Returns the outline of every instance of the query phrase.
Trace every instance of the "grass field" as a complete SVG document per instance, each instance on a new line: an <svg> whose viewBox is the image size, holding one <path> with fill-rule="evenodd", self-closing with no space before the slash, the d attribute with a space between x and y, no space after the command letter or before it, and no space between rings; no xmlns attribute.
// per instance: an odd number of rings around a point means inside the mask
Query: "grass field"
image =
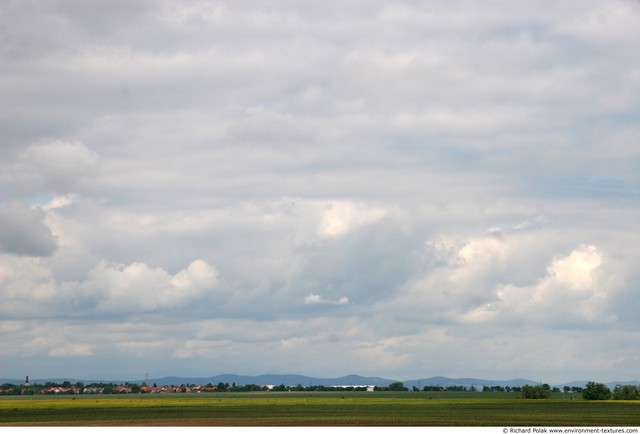
<svg viewBox="0 0 640 434"><path fill-rule="evenodd" d="M514 393L451 393L405 392L345 393L258 392L246 393L144 395L111 396L101 395L10 397L0 397L0 426L54 425L69 426L636 426L640 425L640 401L595 401L567 400L558 395L549 400L524 400Z"/></svg>

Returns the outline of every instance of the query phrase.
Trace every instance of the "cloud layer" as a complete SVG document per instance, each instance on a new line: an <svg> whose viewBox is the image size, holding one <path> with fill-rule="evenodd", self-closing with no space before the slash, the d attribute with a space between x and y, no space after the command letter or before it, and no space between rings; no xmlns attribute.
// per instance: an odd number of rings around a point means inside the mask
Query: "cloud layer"
<svg viewBox="0 0 640 434"><path fill-rule="evenodd" d="M431 375L541 378L548 382L592 379L601 381L640 379L638 317L639 247L640 141L640 57L636 48L640 7L635 2L523 2L400 2L296 3L168 2L4 2L0 7L0 95L4 107L0 112L0 340L7 362L2 376L141 377L142 375L292 372L329 377L352 373L407 379Z"/></svg>

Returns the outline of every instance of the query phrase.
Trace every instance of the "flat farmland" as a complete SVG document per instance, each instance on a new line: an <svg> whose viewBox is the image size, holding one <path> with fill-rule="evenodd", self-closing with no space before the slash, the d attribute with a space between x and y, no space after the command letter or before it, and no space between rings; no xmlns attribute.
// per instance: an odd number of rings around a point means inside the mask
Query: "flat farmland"
<svg viewBox="0 0 640 434"><path fill-rule="evenodd" d="M549 400L524 400L514 393L471 393L385 392L364 393L354 392L258 392L248 393L127 395L123 396L100 395L0 397L0 426L636 426L640 425L640 401L575 401L556 396Z"/></svg>

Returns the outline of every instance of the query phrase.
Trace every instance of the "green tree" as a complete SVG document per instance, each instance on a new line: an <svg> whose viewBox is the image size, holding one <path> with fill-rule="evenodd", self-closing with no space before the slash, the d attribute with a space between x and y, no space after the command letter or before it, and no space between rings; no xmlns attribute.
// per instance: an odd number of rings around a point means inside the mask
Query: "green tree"
<svg viewBox="0 0 640 434"><path fill-rule="evenodd" d="M389 385L387 389L387 390L392 391L408 391L408 388L404 387L404 386L403 382L394 382L390 384Z"/></svg>
<svg viewBox="0 0 640 434"><path fill-rule="evenodd" d="M283 384L281 384L281 385L273 387L272 391L276 391L283 392L287 391L287 387Z"/></svg>
<svg viewBox="0 0 640 434"><path fill-rule="evenodd" d="M542 385L531 386L527 385L523 386L521 390L522 397L525 399L547 399L551 397L551 390L548 384L544 384Z"/></svg>
<svg viewBox="0 0 640 434"><path fill-rule="evenodd" d="M628 385L616 385L613 392L613 399L618 400L640 400L640 386Z"/></svg>
<svg viewBox="0 0 640 434"><path fill-rule="evenodd" d="M612 394L610 389L605 385L601 383L588 382L582 392L582 396L584 400L606 400L610 399Z"/></svg>

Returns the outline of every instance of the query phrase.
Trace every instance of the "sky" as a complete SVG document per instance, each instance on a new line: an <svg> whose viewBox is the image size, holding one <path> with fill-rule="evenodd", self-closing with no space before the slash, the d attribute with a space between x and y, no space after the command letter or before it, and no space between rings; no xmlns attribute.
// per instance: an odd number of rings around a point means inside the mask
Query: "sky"
<svg viewBox="0 0 640 434"><path fill-rule="evenodd" d="M327 378L355 374L403 380L440 376L500 379L527 378L555 384L576 380L631 381L640 378L640 2L619 0L551 1L273 1L5 0L0 5L0 378L140 379L144 376L291 373Z"/></svg>

